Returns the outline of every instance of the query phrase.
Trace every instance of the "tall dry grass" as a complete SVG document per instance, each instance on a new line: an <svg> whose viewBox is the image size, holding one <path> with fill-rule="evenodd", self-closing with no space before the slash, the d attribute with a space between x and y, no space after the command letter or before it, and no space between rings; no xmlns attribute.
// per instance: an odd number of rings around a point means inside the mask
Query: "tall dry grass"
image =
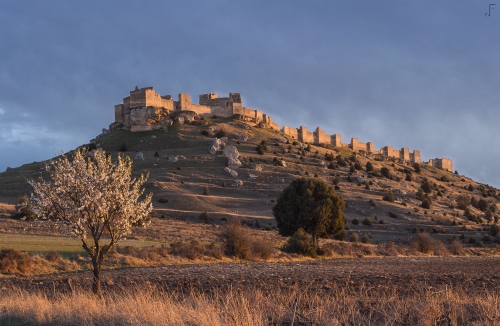
<svg viewBox="0 0 500 326"><path fill-rule="evenodd" d="M279 291L263 290L200 292L193 292L189 294L166 293L156 288L136 288L122 290L106 294L103 299L96 299L90 292L78 291L69 294L47 293L33 293L23 290L3 290L0 295L0 325L201 325L260 325L286 325L292 318L292 308L294 300L298 300L297 318L302 322L310 322L314 325L500 325L500 295L495 290L471 293L463 289L452 289L448 288L434 289L423 286L410 291L391 288L377 288L363 287L355 289L337 288L327 293L302 292L293 290Z"/></svg>

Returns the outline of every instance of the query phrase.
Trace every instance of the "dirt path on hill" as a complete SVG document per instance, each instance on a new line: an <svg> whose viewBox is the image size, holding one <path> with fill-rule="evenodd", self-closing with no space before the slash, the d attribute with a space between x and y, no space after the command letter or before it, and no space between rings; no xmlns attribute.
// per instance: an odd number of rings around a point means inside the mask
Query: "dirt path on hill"
<svg viewBox="0 0 500 326"><path fill-rule="evenodd" d="M460 258L447 257L441 258L400 258L389 257L385 258L343 259L297 263L231 263L209 264L178 265L163 267L140 268L106 271L102 273L103 287L110 289L126 288L133 285L154 285L171 290L188 291L192 289L207 290L215 288L240 288L244 289L255 288L268 289L273 288L321 291L329 291L340 286L389 289L393 288L403 292L426 289L430 290L447 286L452 289L461 288L468 291L500 289L500 258L494 257L482 258L478 257ZM45 289L51 291L70 291L76 287L89 288L91 277L91 271L85 272L26 277L0 277L0 289L14 288L35 289Z"/></svg>

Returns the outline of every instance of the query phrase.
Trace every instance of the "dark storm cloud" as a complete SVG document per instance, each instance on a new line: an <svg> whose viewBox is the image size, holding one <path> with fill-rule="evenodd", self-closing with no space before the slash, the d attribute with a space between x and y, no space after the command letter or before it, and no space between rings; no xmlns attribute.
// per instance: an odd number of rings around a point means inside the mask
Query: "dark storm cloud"
<svg viewBox="0 0 500 326"><path fill-rule="evenodd" d="M0 157L0 169L51 157L55 149L69 149L87 142L113 121L113 107L136 86L153 86L162 94L190 93L195 102L199 93L214 92L222 94L241 91L245 105L269 113L279 125L320 127L330 133L341 133L345 143L355 136L362 142L373 141L377 149L387 145L421 150L423 158L450 157L459 172L500 187L500 174L495 167L500 155L496 146L499 96L500 7L487 18L488 2L424 1L415 2L395 1L376 2L370 1L317 2L311 1L260 1L244 2L220 1L184 1L176 3L157 1L123 1L116 3L92 1L3 2L0 14L0 151L7 154Z"/></svg>

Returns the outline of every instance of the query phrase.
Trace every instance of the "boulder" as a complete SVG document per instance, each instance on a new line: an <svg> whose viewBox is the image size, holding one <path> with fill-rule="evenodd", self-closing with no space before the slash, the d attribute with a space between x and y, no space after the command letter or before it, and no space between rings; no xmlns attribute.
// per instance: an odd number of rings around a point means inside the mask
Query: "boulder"
<svg viewBox="0 0 500 326"><path fill-rule="evenodd" d="M228 137L221 137L220 140L222 142L228 141Z"/></svg>
<svg viewBox="0 0 500 326"><path fill-rule="evenodd" d="M234 146L228 145L223 148L223 155L224 157L228 157L236 159L239 157L239 153L236 147Z"/></svg>
<svg viewBox="0 0 500 326"><path fill-rule="evenodd" d="M236 140L243 141L247 141L248 139L248 135L244 134L238 134L240 135L236 135L235 138Z"/></svg>
<svg viewBox="0 0 500 326"><path fill-rule="evenodd" d="M222 150L225 144L219 138L218 140L217 138L212 141L210 151L208 151L212 154L215 154L217 151Z"/></svg>
<svg viewBox="0 0 500 326"><path fill-rule="evenodd" d="M238 175L238 173L237 172L233 170L228 167L226 167L225 166L224 171L228 173L233 177L239 176Z"/></svg>
<svg viewBox="0 0 500 326"><path fill-rule="evenodd" d="M287 165L286 161L282 160L280 160L279 163L279 165L283 167L287 167Z"/></svg>
<svg viewBox="0 0 500 326"><path fill-rule="evenodd" d="M228 160L228 167L234 169L234 168L238 168L242 166L242 164L239 159L229 157Z"/></svg>
<svg viewBox="0 0 500 326"><path fill-rule="evenodd" d="M168 159L168 161L172 162L176 162L178 161L178 157L174 156L169 156Z"/></svg>
<svg viewBox="0 0 500 326"><path fill-rule="evenodd" d="M177 118L175 119L177 123L182 124L180 125L184 124L185 120L185 118L181 116L177 116L179 117L175 117Z"/></svg>
<svg viewBox="0 0 500 326"><path fill-rule="evenodd" d="M144 160L144 156L142 152L138 152L134 158L135 159Z"/></svg>
<svg viewBox="0 0 500 326"><path fill-rule="evenodd" d="M256 171L262 171L263 169L264 168L260 165L256 164L255 164L250 167Z"/></svg>
<svg viewBox="0 0 500 326"><path fill-rule="evenodd" d="M195 120L196 116L196 113L192 111L183 111L183 112L179 114L179 118L180 117L184 118L184 122L189 122L189 123Z"/></svg>
<svg viewBox="0 0 500 326"><path fill-rule="evenodd" d="M11 167L7 167L6 170L7 171L9 171L13 169Z"/></svg>
<svg viewBox="0 0 500 326"><path fill-rule="evenodd" d="M234 187L243 186L243 182L241 180L237 179L233 182L232 186Z"/></svg>
<svg viewBox="0 0 500 326"><path fill-rule="evenodd" d="M258 177L256 175L249 173L248 176L249 179L255 179Z"/></svg>

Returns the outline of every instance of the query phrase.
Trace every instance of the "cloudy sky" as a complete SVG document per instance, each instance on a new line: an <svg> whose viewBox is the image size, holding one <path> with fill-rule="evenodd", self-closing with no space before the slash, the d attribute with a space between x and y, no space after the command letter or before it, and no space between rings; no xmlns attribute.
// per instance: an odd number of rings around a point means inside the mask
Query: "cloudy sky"
<svg viewBox="0 0 500 326"><path fill-rule="evenodd" d="M195 102L200 93L215 92L225 96L230 92L241 92L245 106L267 112L278 124L296 127L303 125L311 129L319 126L329 134L340 133L345 143L355 136L362 142L373 141L377 149L387 145L421 150L422 159L446 157L452 159L454 169L481 182L500 187L499 109L500 95L500 2L487 17L489 1L424 1L281 1L277 0L231 1L216 0L206 1L16 1L0 0L0 170L53 157L54 151L69 150L87 142L114 121L114 107L135 87L153 86L160 94L189 93Z"/></svg>

